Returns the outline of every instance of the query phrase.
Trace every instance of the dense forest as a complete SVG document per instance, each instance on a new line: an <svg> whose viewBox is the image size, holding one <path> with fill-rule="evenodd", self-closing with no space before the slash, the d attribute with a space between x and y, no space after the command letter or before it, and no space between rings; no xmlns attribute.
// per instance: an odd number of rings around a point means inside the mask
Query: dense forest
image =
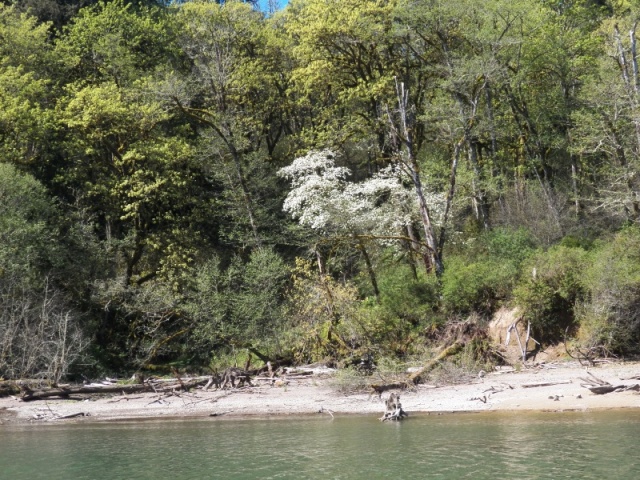
<svg viewBox="0 0 640 480"><path fill-rule="evenodd" d="M367 356L377 362L423 359L457 324L476 331L466 353L480 357L490 349L480 333L499 307L517 307L541 345L567 340L579 352L625 356L640 351L640 83L636 39L640 1L624 0L291 0L285 8L264 13L250 2L122 0L6 0L0 3L0 378L41 377L53 378L173 367L199 370L253 358L294 363L324 361L346 366Z"/></svg>

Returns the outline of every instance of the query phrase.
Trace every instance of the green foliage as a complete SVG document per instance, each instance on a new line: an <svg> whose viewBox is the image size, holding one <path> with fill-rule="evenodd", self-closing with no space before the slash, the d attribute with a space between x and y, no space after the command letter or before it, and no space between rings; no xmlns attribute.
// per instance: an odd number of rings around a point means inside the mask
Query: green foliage
<svg viewBox="0 0 640 480"><path fill-rule="evenodd" d="M568 247L557 245L545 251L540 251L529 259L523 267L523 273L514 294L516 303L521 307L526 318L530 320L536 338L542 341L557 341L563 338L566 328L575 327L575 312L576 302L581 301L586 293L583 274L588 264L587 252L579 247Z"/></svg>
<svg viewBox="0 0 640 480"><path fill-rule="evenodd" d="M488 255L497 259L512 263L518 269L523 261L533 253L536 243L530 232L522 228L511 230L502 228L498 228L486 234L481 238L479 243L485 246L486 251Z"/></svg>
<svg viewBox="0 0 640 480"><path fill-rule="evenodd" d="M30 175L20 173L14 166L0 162L0 279L5 275L18 274L21 283L26 286L40 285L48 270L59 261L58 244L58 232L55 223L56 210L53 202L48 196L42 185Z"/></svg>
<svg viewBox="0 0 640 480"><path fill-rule="evenodd" d="M578 311L580 326L577 339L583 346L600 348L606 353L637 352L640 339L640 229L631 226L616 234L611 240L597 245L589 257L588 265L581 274L581 278L585 285L589 294Z"/></svg>
<svg viewBox="0 0 640 480"><path fill-rule="evenodd" d="M465 315L475 311L487 314L495 310L500 300L506 299L515 273L511 265L499 261L495 259L481 259L471 262L466 257L450 257L446 265L445 273L442 278L442 291L444 307L450 312Z"/></svg>
<svg viewBox="0 0 640 480"><path fill-rule="evenodd" d="M6 66L21 67L30 72L36 72L43 76L51 66L51 45L49 41L49 25L45 23L39 24L36 18L26 13L20 13L16 7L0 4L0 37L2 41L0 45L0 66Z"/></svg>
<svg viewBox="0 0 640 480"><path fill-rule="evenodd" d="M131 3L124 0L117 0L106 2L100 2L92 6L81 9L66 28L60 42L56 44L57 51L64 60L66 67L71 75L82 82L99 83L103 81L110 81L122 86L130 85L139 78L140 72L148 72L164 61L171 59L174 51L174 44L172 40L172 31L168 26L166 18L161 9L150 7L142 7L134 8Z"/></svg>
<svg viewBox="0 0 640 480"><path fill-rule="evenodd" d="M214 257L197 270L192 291L183 308L186 314L191 317L194 324L192 337L197 346L196 354L210 354L212 349L228 351L229 347L240 348L253 346L259 348L274 349L273 340L276 333L282 329L284 321L282 304L285 285L289 278L289 270L279 255L267 248L254 250L246 262L236 255L228 266L222 266L219 258Z"/></svg>
<svg viewBox="0 0 640 480"><path fill-rule="evenodd" d="M483 235L475 241L470 243L463 251L450 257L445 273L442 278L442 292L444 307L447 311L465 315L475 311L487 314L492 312L504 301L510 298L521 264L533 251L534 243L529 233L522 229L517 230L497 229Z"/></svg>
<svg viewBox="0 0 640 480"><path fill-rule="evenodd" d="M414 278L410 267L404 263L395 263L385 266L377 272L377 278L380 291L379 301L372 297L367 298L362 304L361 309L362 323L366 325L366 341L361 342L368 348L373 348L381 352L387 349L390 353L403 355L407 353L408 341L414 332L421 330L432 331L439 325L441 318L438 312L440 305L440 291L438 283L434 276L428 276L419 271L418 279Z"/></svg>
<svg viewBox="0 0 640 480"><path fill-rule="evenodd" d="M0 73L0 161L16 163L25 163L32 162L44 155L52 129L54 128L53 113L50 108L53 86L53 82L50 76L55 70L55 63L48 37L48 28L46 24L38 25L36 19L26 14L20 14L15 8L0 5Z"/></svg>

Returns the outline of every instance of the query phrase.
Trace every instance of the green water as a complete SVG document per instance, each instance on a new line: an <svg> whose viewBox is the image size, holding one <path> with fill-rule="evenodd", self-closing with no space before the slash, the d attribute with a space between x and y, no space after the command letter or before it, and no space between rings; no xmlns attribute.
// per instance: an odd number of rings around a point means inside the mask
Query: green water
<svg viewBox="0 0 640 480"><path fill-rule="evenodd" d="M370 416L331 417L327 416L244 420L218 419L158 422L0 427L0 479L93 479L368 479L388 478L401 479L430 478L453 479L640 479L640 411L621 411L600 413L464 414L436 416L413 416L401 423L382 423Z"/></svg>

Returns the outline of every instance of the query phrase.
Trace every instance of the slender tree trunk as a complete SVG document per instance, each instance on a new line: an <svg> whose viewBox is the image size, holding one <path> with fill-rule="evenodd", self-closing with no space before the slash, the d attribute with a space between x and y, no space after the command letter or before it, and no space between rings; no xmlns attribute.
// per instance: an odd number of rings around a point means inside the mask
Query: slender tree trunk
<svg viewBox="0 0 640 480"><path fill-rule="evenodd" d="M442 252L446 241L446 227L450 210L452 205L455 192L457 169L459 162L460 154L462 147L463 139L461 141L455 144L452 159L449 183L449 187L443 217L443 224L440 231L440 235L438 243L438 250Z"/></svg>
<svg viewBox="0 0 640 480"><path fill-rule="evenodd" d="M240 155L234 147L231 152L236 170L237 179L241 189L250 226L257 246L261 246L262 243L259 235L254 213L254 207L252 199L245 177Z"/></svg>
<svg viewBox="0 0 640 480"><path fill-rule="evenodd" d="M406 226L407 234L411 241L412 250L422 258L422 261L425 267L425 271L429 272L432 271L433 267L428 254L422 247L414 229L413 225L410 224ZM417 280L417 271L415 277Z"/></svg>
<svg viewBox="0 0 640 480"><path fill-rule="evenodd" d="M636 39L636 35L635 37L637 23L634 23L632 30L629 33L630 36L631 50L632 76L633 74L632 84L634 92L637 96L638 92L638 84L639 80L638 67L637 56Z"/></svg>
<svg viewBox="0 0 640 480"><path fill-rule="evenodd" d="M401 135L401 141L404 147L404 152L401 152L401 160L405 168L411 177L419 204L420 215L425 236L425 242L429 250L429 254L432 265L434 266L436 275L441 276L444 272L444 265L442 261L441 253L438 246L429 208L424 192L421 179L419 166L415 154L413 140L413 130L415 127L415 120L413 112L408 107L408 93L403 83L396 82L402 132L394 132Z"/></svg>
<svg viewBox="0 0 640 480"><path fill-rule="evenodd" d="M320 251L316 247L314 250L316 257L319 273L323 277L326 273L326 268L325 264L324 259Z"/></svg>
<svg viewBox="0 0 640 480"><path fill-rule="evenodd" d="M482 186L483 180L483 175L478 160L477 149L477 145L468 132L465 132L465 137L467 145L468 157L470 163L474 174L472 185L474 192L474 198L476 202L477 210L477 219L482 221L483 227L486 231L490 230L489 211L489 207L486 194Z"/></svg>
<svg viewBox="0 0 640 480"><path fill-rule="evenodd" d="M495 126L494 114L493 99L492 90L488 80L485 85L485 92L487 108L487 112L489 120L490 135L491 141L491 159L495 162L497 150L497 136Z"/></svg>
<svg viewBox="0 0 640 480"><path fill-rule="evenodd" d="M367 270L377 303L381 302L380 301L380 293L379 289L376 275L370 258L367 250L363 242L360 240L358 243L358 248L361 252L363 256Z"/></svg>
<svg viewBox="0 0 640 480"><path fill-rule="evenodd" d="M574 204L576 213L576 217L579 217L581 212L579 196L578 187L578 183L577 179L578 175L578 167L575 160L575 156L571 154L571 173L572 187L574 198Z"/></svg>

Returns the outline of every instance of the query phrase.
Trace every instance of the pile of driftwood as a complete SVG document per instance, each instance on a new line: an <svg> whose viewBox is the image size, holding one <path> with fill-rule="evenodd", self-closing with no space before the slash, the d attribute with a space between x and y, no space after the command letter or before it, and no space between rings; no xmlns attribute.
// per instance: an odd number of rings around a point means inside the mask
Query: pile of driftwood
<svg viewBox="0 0 640 480"><path fill-rule="evenodd" d="M229 367L221 373L216 373L212 375L186 378L174 370L174 378L163 379L153 377L145 378L138 373L128 382L123 383L115 379L107 378L98 382L75 385L68 385L56 384L48 385L36 380L30 381L0 382L0 396L11 395L16 395L23 401L45 400L50 398L81 399L91 395L111 394L116 395L123 395L149 392L163 395L173 395L179 392L187 392L197 388L207 391L211 388L220 389L250 387L254 386L253 381L267 382L273 386L286 385L290 380L313 375L313 371L303 369L299 370L284 368L273 369L269 362L264 368L252 370L248 370L236 367Z"/></svg>
<svg viewBox="0 0 640 480"><path fill-rule="evenodd" d="M614 385L597 377L588 371L589 378L583 377L579 377L582 381L581 386L588 389L593 393L599 395L615 392L624 391L640 391L640 384L622 385ZM640 374L630 378L631 379L640 380Z"/></svg>
<svg viewBox="0 0 640 480"><path fill-rule="evenodd" d="M179 377L171 380L155 379L145 380L139 383L125 384L121 384L114 381L106 380L101 382L82 385L56 385L34 389L25 384L20 387L21 391L20 400L27 401L41 400L55 397L72 399L74 395L83 397L87 395L96 394L128 394L146 392L166 393L178 391L186 391L198 386L204 385L209 381L209 377L200 377L193 379L184 380Z"/></svg>

